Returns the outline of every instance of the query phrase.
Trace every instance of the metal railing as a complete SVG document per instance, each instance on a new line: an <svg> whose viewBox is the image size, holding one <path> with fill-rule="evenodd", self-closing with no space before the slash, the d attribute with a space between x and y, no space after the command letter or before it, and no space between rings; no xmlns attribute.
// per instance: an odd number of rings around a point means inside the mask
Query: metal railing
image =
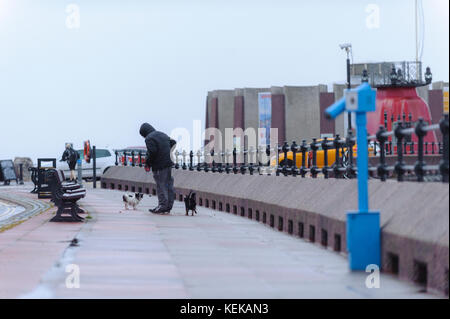
<svg viewBox="0 0 450 319"><path fill-rule="evenodd" d="M404 181L406 172L413 172L419 182L423 182L428 172L440 173L443 182L448 183L449 163L449 138L448 134L449 126L448 114L437 124L429 125L420 117L414 128L405 126L403 122L399 122L394 130L387 131L385 127L381 127L376 135L380 145L381 152L379 164L377 168L377 173L384 182L391 172L395 172L398 181ZM443 154L439 165L429 165L425 162L424 155L428 153L428 143L424 143L424 138L429 131L440 130L443 136L443 143L441 149L441 143L438 143L439 154ZM386 161L385 151L386 142L390 136L396 136L396 146L397 160L395 165L387 166ZM410 143L410 154L414 154L417 144L417 162L413 165L406 165L404 161L404 157L407 152L406 146L409 145L403 141L412 135L416 135L418 139L417 143ZM392 143L390 141L389 152L392 152ZM434 145L432 145L432 154L434 154Z"/></svg>
<svg viewBox="0 0 450 319"><path fill-rule="evenodd" d="M397 61L395 62L365 63L353 64L351 66L351 71L352 83L357 84L367 81L372 87L387 86L421 86L427 84L427 82L423 80L423 73L422 62L410 61ZM364 80L364 72L366 77Z"/></svg>
<svg viewBox="0 0 450 319"><path fill-rule="evenodd" d="M115 165L130 166L137 166L141 167L144 166L146 158L146 151L135 150L116 150L115 153Z"/></svg>
<svg viewBox="0 0 450 319"><path fill-rule="evenodd" d="M210 150L188 151L174 151L174 168L191 171L233 174L268 175L274 174L278 176L295 176L316 178L320 176L326 179L331 178L356 178L358 173L356 165L356 139L350 131L345 140L338 135L331 139L325 137L320 141L314 138L309 144L304 140L299 144L295 141L289 145L286 141L281 145L253 147L241 150L237 149L221 151ZM448 183L449 167L449 118L446 114L439 124L428 125L421 117L416 123L406 121L406 115L402 116L404 120L398 119L393 130L387 131L387 117L385 114L385 125L381 126L376 134L367 137L369 157L369 176L384 181L390 178L395 178L399 181L414 180L421 182L426 181L440 181ZM116 165L143 166L145 162L144 152L139 152L116 151ZM442 142L436 143L430 143L424 142L424 138L430 131L440 131L442 135ZM427 159L439 160L439 164L426 163ZM321 167L317 166L319 151L321 156ZM415 164L407 164L404 159L415 160ZM395 163L388 166L387 159ZM413 142L412 136L416 136L417 142ZM331 150L334 150L334 158L331 158ZM120 156L126 160L119 161Z"/></svg>

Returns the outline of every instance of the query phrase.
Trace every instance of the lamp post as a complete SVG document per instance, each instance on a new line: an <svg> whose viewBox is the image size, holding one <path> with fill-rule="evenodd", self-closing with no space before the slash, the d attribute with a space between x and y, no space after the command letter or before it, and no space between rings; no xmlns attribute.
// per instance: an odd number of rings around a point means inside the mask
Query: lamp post
<svg viewBox="0 0 450 319"><path fill-rule="evenodd" d="M341 44L340 47L341 49L346 51L347 55L346 66L347 64L347 89L350 90L351 88L351 74L350 65L351 67L350 59L350 55L352 52L352 45L349 43L344 43L346 44ZM347 132L351 130L352 128L352 116L351 112L348 112L347 117L348 115L347 122Z"/></svg>
<svg viewBox="0 0 450 319"><path fill-rule="evenodd" d="M93 146L92 151L93 169L93 187L95 190L96 186L96 182L97 178L96 173L97 168L96 165L96 146ZM134 154L133 157L134 159Z"/></svg>

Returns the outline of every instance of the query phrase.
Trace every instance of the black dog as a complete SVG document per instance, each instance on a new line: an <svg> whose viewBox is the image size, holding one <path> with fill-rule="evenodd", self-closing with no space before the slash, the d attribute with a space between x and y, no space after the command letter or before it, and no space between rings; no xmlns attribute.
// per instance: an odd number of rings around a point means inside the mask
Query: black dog
<svg viewBox="0 0 450 319"><path fill-rule="evenodd" d="M185 202L186 216L188 216L188 215L189 210L193 211L191 216L193 216L195 211L195 214L197 214L196 207L196 193L192 191L190 191L189 195L185 196L184 201Z"/></svg>

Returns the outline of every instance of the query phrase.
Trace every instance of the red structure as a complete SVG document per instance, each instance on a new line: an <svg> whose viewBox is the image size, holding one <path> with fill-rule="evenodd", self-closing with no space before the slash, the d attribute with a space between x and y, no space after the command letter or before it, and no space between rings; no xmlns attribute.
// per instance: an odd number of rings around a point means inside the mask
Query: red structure
<svg viewBox="0 0 450 319"><path fill-rule="evenodd" d="M421 117L430 125L432 121L430 109L424 100L417 95L416 87L402 87L378 87L377 91L376 110L375 112L367 114L368 121L367 125L368 131L370 135L376 134L379 127L385 125L385 119L384 114L387 113L387 130L389 131L396 128L392 126L398 121L398 117L402 121L405 114L408 122L411 114L412 127L414 127L414 123ZM425 136L424 141L430 143L434 142L437 145L438 140L433 130ZM414 134L413 137L412 142L417 142L417 138ZM393 122L391 121L392 115L394 120Z"/></svg>

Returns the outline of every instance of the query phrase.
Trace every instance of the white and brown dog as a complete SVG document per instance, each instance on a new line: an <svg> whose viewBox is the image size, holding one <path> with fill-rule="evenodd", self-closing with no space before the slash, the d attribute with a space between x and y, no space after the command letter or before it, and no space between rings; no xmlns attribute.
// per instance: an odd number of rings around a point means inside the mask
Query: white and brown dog
<svg viewBox="0 0 450 319"><path fill-rule="evenodd" d="M134 207L133 208L133 210L136 210L136 206L139 204L142 199L144 195L145 194L139 193L126 193L128 194L124 194L122 198L125 206L125 210L128 210L128 206Z"/></svg>

